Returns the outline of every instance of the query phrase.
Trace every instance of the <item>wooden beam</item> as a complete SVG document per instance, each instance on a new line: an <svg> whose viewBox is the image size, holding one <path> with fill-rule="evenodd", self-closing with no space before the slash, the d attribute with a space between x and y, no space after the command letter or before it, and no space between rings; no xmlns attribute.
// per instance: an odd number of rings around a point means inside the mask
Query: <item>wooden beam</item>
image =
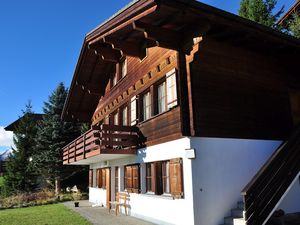
<svg viewBox="0 0 300 225"><path fill-rule="evenodd" d="M77 81L76 84L77 86L81 87L82 90L86 91L90 94L93 95L102 96L103 94L103 90L101 90L100 85L101 84L89 83L81 84L81 83Z"/></svg>
<svg viewBox="0 0 300 225"><path fill-rule="evenodd" d="M183 37L181 40L181 51L189 55L193 49L193 47L196 43L198 40L198 44L201 40L202 42L203 37L205 37L207 32L211 29L211 24L207 23L202 25L197 25L189 26L183 29L182 34L183 32Z"/></svg>
<svg viewBox="0 0 300 225"><path fill-rule="evenodd" d="M114 33L118 31L123 29L128 26L131 26L132 22L140 19L156 11L157 7L156 3L154 3L152 4L154 5L147 9L142 12L137 14L137 15L126 21L119 22L117 26L111 29L112 28L107 28L103 33L102 31L100 36L97 37L97 35L100 35L96 31L89 35L89 37L87 37L87 41L91 43L90 44L97 42L103 38L104 37ZM106 27L108 27L107 25Z"/></svg>
<svg viewBox="0 0 300 225"><path fill-rule="evenodd" d="M180 38L180 33L176 32L176 31L148 24L138 21L134 21L132 24L133 29L137 31L139 31L143 33L145 38L151 40L155 41L157 46L171 49L176 50L180 49L179 48Z"/></svg>
<svg viewBox="0 0 300 225"><path fill-rule="evenodd" d="M102 60L111 62L118 63L120 59L122 56L122 52L119 50L114 49L109 45L98 42L91 44L88 46L89 48L94 50L95 52L95 54L99 55L102 59Z"/></svg>
<svg viewBox="0 0 300 225"><path fill-rule="evenodd" d="M83 121L87 120L87 118L89 119L92 115L92 114L85 112L68 112L68 115L71 115L72 119L78 119L79 121Z"/></svg>
<svg viewBox="0 0 300 225"><path fill-rule="evenodd" d="M137 57L141 59L143 59L146 55L146 47L144 44L140 44L127 41L124 41L117 38L111 37L104 37L103 40L103 42L111 45L112 49L118 50L122 52L122 54L124 54L130 56Z"/></svg>
<svg viewBox="0 0 300 225"><path fill-rule="evenodd" d="M181 108L180 112L181 116L181 123L182 135L185 136L191 136L191 132L190 121L191 118L189 106L189 100L188 85L187 72L186 63L186 59L185 55L181 52L177 52L178 68L178 82L177 87L179 87L179 99Z"/></svg>

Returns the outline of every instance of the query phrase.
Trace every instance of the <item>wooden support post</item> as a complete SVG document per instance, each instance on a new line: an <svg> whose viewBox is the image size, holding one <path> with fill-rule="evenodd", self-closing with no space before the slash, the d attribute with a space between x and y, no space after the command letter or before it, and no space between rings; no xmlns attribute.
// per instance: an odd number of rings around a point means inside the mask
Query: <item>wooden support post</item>
<svg viewBox="0 0 300 225"><path fill-rule="evenodd" d="M86 134L84 134L83 137L83 158L86 159Z"/></svg>
<svg viewBox="0 0 300 225"><path fill-rule="evenodd" d="M69 158L69 153L70 155L69 150L69 145L67 148L68 155L67 159L68 161L68 165L70 161Z"/></svg>
<svg viewBox="0 0 300 225"><path fill-rule="evenodd" d="M178 66L178 80L177 84L179 96L179 100L181 109L180 111L181 117L181 127L183 136L189 136L191 135L190 128L190 117L189 108L188 87L187 72L186 63L186 59L185 54L181 52L177 52Z"/></svg>
<svg viewBox="0 0 300 225"><path fill-rule="evenodd" d="M77 146L77 139L74 143L74 150L75 148L74 153L74 162L76 162L76 156L77 152L76 154Z"/></svg>

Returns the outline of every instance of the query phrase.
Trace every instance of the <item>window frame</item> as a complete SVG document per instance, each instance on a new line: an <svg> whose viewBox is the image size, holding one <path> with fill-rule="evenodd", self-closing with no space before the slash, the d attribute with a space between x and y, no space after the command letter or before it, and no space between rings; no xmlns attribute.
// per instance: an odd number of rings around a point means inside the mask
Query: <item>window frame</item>
<svg viewBox="0 0 300 225"><path fill-rule="evenodd" d="M174 198L183 198L183 175L182 158L178 158L169 160L150 162L146 163L146 174L145 178L146 184L146 193L158 195L172 196ZM180 183L172 183L172 179L174 179ZM174 166L172 172L173 177L171 177L171 166ZM151 174L148 174L150 170Z"/></svg>
<svg viewBox="0 0 300 225"><path fill-rule="evenodd" d="M124 188L127 192L132 193L140 193L140 164L131 164L133 165L128 165L124 166ZM137 172L137 176L134 176L133 167ZM130 167L130 176L126 176L128 175L127 172ZM135 181L136 180L138 181Z"/></svg>
<svg viewBox="0 0 300 225"><path fill-rule="evenodd" d="M140 119L141 117L141 122L146 121L150 119L151 119L152 115L153 108L152 99L152 94L150 90L151 89L147 89L147 90L143 92L140 96L141 96L140 100L140 104L139 104L141 108L140 113L141 111ZM148 95L147 100L148 100L148 104L146 106L145 103L145 98L143 98L147 95ZM147 118L146 116L147 114Z"/></svg>
<svg viewBox="0 0 300 225"><path fill-rule="evenodd" d="M169 110L167 104L167 88L166 77L165 77L159 81L155 84L155 100L156 110L155 114L158 115L163 113ZM164 110L160 112L159 109L159 87L164 84Z"/></svg>
<svg viewBox="0 0 300 225"><path fill-rule="evenodd" d="M178 98L178 89L177 84L178 86L177 77L177 72L175 68L166 73L166 81L167 95L166 93L167 99L167 109L169 110L177 106L179 101ZM173 84L171 83L174 82Z"/></svg>
<svg viewBox="0 0 300 225"><path fill-rule="evenodd" d="M121 125L124 126L129 126L129 115L128 104L126 104L122 106L120 110L120 116L121 118L120 117ZM126 118L126 124L124 124L124 111L126 108L126 114L125 112Z"/></svg>
<svg viewBox="0 0 300 225"><path fill-rule="evenodd" d="M120 80L124 78L128 73L128 61L127 57L123 57L125 58L122 58L119 64L119 68ZM124 72L123 68L124 70L123 66L125 66L125 73L122 72Z"/></svg>
<svg viewBox="0 0 300 225"><path fill-rule="evenodd" d="M97 188L106 189L107 185L106 187L107 183L106 185L106 169L108 168L99 168L95 171L97 171L96 173L97 183L96 181Z"/></svg>

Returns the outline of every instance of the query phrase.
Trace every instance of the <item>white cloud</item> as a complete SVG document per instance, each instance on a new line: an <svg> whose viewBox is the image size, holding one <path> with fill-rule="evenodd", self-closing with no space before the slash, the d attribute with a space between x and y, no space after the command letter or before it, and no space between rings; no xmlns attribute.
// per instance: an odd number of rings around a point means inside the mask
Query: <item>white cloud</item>
<svg viewBox="0 0 300 225"><path fill-rule="evenodd" d="M13 144L13 132L9 131L5 131L3 126L2 128L0 125L0 147L6 147L10 148Z"/></svg>

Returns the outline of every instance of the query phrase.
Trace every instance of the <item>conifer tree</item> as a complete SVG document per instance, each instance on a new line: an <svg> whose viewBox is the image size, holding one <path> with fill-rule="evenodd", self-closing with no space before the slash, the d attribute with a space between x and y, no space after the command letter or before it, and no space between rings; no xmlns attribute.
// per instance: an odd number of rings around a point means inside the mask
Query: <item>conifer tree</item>
<svg viewBox="0 0 300 225"><path fill-rule="evenodd" d="M56 194L60 193L61 185L61 181L71 174L77 171L80 167L63 166L63 155L62 148L67 144L73 140L80 135L80 127L78 124L70 122L65 122L61 120L61 114L63 110L64 103L66 99L68 91L62 82L57 87L49 97L48 102L45 102L43 107L44 115L41 125L38 130L36 150L36 154L33 159L35 166L40 172L40 173L49 184L55 187ZM71 172L70 170L74 170Z"/></svg>
<svg viewBox="0 0 300 225"><path fill-rule="evenodd" d="M300 38L300 17L296 12L295 14L294 12L293 17L289 24L289 28L292 33L295 37Z"/></svg>
<svg viewBox="0 0 300 225"><path fill-rule="evenodd" d="M282 6L280 10L278 12L274 13L273 12L275 7L277 3L277 0L241 0L240 5L239 14L240 16L256 22L264 25L267 26L275 28L277 27L276 22L279 17L283 12L284 8L284 6Z"/></svg>
<svg viewBox="0 0 300 225"><path fill-rule="evenodd" d="M30 101L26 106L22 116L15 130L13 139L15 147L13 150L12 154L8 157L7 166L6 182L7 188L12 194L16 193L25 192L29 192L33 191L37 186L37 175L31 164L32 164L32 155L34 154L35 144L35 140L37 132L37 123L33 116L32 106Z"/></svg>

